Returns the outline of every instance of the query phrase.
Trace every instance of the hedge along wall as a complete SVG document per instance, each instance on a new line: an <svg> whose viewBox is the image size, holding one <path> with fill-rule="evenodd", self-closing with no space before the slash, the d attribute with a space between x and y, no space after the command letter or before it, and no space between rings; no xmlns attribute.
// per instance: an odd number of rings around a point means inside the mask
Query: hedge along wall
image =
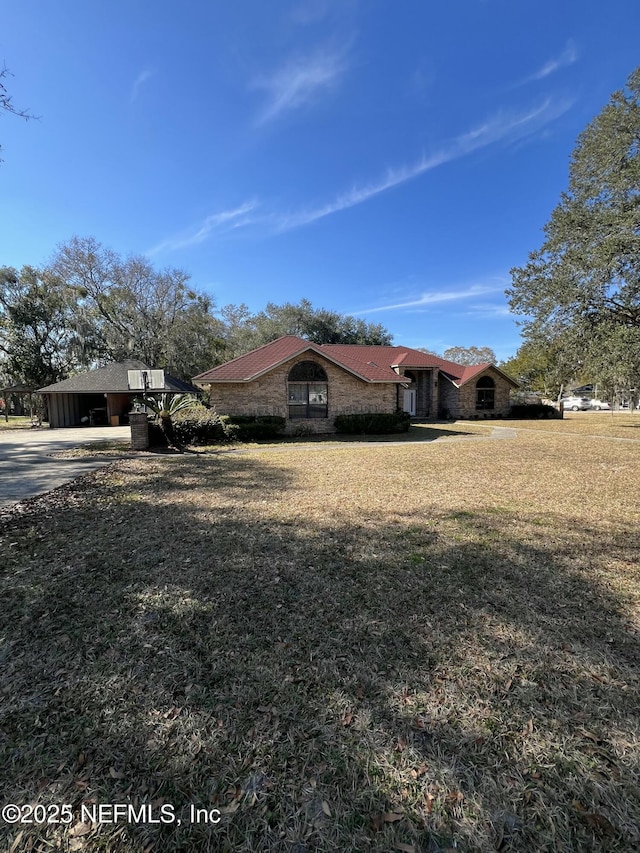
<svg viewBox="0 0 640 853"><path fill-rule="evenodd" d="M334 432L333 421L337 415L367 412L395 412L397 405L397 389L394 383L367 383L350 374L314 353L304 353L250 383L229 383L211 384L210 404L219 414L240 415L278 415L287 419L286 432L294 432L303 425L307 430L319 433ZM300 361L314 361L322 365L327 375L328 389L328 419L288 419L288 402L287 387L288 375L292 367Z"/></svg>

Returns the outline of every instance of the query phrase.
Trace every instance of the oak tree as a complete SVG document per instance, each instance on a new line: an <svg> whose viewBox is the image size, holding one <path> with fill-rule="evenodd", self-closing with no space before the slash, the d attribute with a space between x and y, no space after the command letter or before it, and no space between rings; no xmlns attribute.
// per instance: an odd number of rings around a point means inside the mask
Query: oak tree
<svg viewBox="0 0 640 853"><path fill-rule="evenodd" d="M90 237L75 237L59 247L50 265L50 271L75 292L76 302L74 320L76 327L91 329L95 339L95 358L104 361L138 358L150 365L165 367L177 377L187 379L216 363L221 345L222 323L215 317L213 300L209 295L198 291L189 284L189 274L180 269L156 270L148 260L141 256L122 257Z"/></svg>
<svg viewBox="0 0 640 853"><path fill-rule="evenodd" d="M530 254L527 266L511 269L512 285L507 294L513 311L525 316L524 333L551 333L558 328L583 324L585 329L614 324L640 329L640 67L630 75L625 89L615 92L609 102L580 135L571 159L568 185L544 230L545 239L541 247Z"/></svg>

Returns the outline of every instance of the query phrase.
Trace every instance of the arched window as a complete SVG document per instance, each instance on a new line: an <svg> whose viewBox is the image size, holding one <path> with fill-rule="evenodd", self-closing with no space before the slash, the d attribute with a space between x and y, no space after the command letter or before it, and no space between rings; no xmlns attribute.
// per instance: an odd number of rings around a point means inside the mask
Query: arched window
<svg viewBox="0 0 640 853"><path fill-rule="evenodd" d="M495 381L489 376L483 376L476 382L476 410L483 411L495 409Z"/></svg>
<svg viewBox="0 0 640 853"><path fill-rule="evenodd" d="M328 418L328 391L327 376L324 369L319 363L311 361L302 361L294 365L291 369L288 376L288 395L289 419L316 418Z"/></svg>

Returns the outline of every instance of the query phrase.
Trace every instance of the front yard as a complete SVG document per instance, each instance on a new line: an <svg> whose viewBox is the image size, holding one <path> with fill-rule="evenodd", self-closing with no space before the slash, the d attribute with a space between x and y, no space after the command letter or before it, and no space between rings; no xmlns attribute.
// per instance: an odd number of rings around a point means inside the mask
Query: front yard
<svg viewBox="0 0 640 853"><path fill-rule="evenodd" d="M640 701L639 662L640 444L576 435L567 419L506 441L450 441L401 446L313 445L255 452L125 459L49 496L27 502L0 522L0 665L0 803L72 805L70 823L0 825L0 847L17 851L292 851L578 850L628 851L640 849ZM81 819L81 805L146 803L154 816L176 814L169 823L94 822ZM189 804L215 811L216 825L193 822Z"/></svg>

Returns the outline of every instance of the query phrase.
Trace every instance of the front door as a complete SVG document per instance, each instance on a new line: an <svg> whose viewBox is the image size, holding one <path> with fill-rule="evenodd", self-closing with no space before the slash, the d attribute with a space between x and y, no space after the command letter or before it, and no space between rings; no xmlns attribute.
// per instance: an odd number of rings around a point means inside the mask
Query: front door
<svg viewBox="0 0 640 853"><path fill-rule="evenodd" d="M416 412L416 390L412 389L405 389L404 392L403 411L411 415L411 416L415 416Z"/></svg>

